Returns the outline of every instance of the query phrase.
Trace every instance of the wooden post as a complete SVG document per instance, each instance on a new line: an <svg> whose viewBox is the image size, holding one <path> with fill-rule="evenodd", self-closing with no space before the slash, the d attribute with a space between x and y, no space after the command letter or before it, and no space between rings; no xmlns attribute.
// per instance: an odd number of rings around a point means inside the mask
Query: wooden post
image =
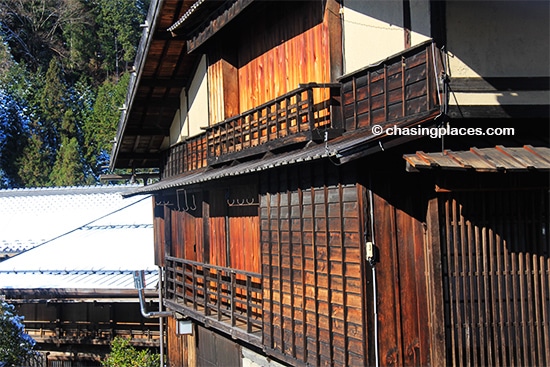
<svg viewBox="0 0 550 367"><path fill-rule="evenodd" d="M426 279L428 292L427 296L428 300L430 332L430 364L433 366L442 366L447 364L446 358L445 341L446 341L445 328L444 300L443 295L443 283L439 217L438 202L438 198L432 198L428 203L427 216L426 269L427 275Z"/></svg>

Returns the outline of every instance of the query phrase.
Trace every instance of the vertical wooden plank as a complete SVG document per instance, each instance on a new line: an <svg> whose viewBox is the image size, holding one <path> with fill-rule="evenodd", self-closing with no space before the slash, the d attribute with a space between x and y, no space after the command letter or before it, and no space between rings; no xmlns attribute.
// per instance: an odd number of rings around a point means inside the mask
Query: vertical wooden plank
<svg viewBox="0 0 550 367"><path fill-rule="evenodd" d="M205 190L203 191L202 212L203 236L203 263L211 263L210 254L210 195L209 191Z"/></svg>
<svg viewBox="0 0 550 367"><path fill-rule="evenodd" d="M278 301L279 305L278 326L280 334L279 336L280 340L280 344L279 349L283 352L285 351L284 324L284 301L283 294L284 290L283 285L284 281L283 268L283 252L281 240L281 187L278 181L277 183L278 191L275 198L276 212L276 221L277 225L276 234L276 241L275 245L278 251L278 264L277 262L279 284L278 293L279 297Z"/></svg>
<svg viewBox="0 0 550 367"><path fill-rule="evenodd" d="M454 364L457 360L457 352L456 347L458 343L456 336L456 330L454 326L456 322L456 314L453 303L456 296L456 283L452 281L454 280L453 274L455 270L453 253L452 238L451 234L452 232L452 220L451 216L453 204L452 200L447 197L444 202L446 243L445 244L447 259L447 273L448 291L447 304L449 316L449 325L450 333L449 344L452 355L451 357Z"/></svg>
<svg viewBox="0 0 550 367"><path fill-rule="evenodd" d="M474 253L472 255L474 258L476 270L476 292L474 296L478 299L476 311L477 315L476 323L477 322L479 340L477 341L478 345L486 344L486 348L480 348L478 362L481 365L490 365L488 362L488 354L490 353L491 345L491 339L488 332L490 323L489 322L489 318L490 314L486 308L489 301L485 297L486 291L485 282L487 275L486 263L487 255L485 248L485 242L482 236L482 230L485 226L481 227L477 224L473 229L473 240L475 243ZM483 217L483 210L481 210L481 217ZM477 200L477 196L475 196L473 200Z"/></svg>
<svg viewBox="0 0 550 367"><path fill-rule="evenodd" d="M340 266L342 270L337 276L342 277L342 286L341 291L343 295L347 294L347 290L346 275L344 270L346 265L345 246L345 218L344 220L345 214L344 209L345 203L342 184L340 183L338 186L339 211L338 216L339 248L341 258L340 261ZM343 347L344 351L348 351L348 308L345 302L343 302L343 323L344 343ZM349 365L349 354L346 353L343 360L341 361L342 365ZM342 182L341 178L338 182ZM361 279L365 279L362 276ZM350 232L351 228L349 228Z"/></svg>
<svg viewBox="0 0 550 367"><path fill-rule="evenodd" d="M331 267L332 269L331 262L330 252L329 240L331 235L329 225L330 219L329 207L330 203L329 192L329 188L325 185L323 189L324 199L324 219L325 224L324 228L319 229L325 231L325 249L326 255L325 259L327 264L326 279L327 277L326 283L327 281L326 291L327 295L326 298L328 309L328 316L332 315L332 305L331 298L332 300L331 283L332 274ZM332 336L329 340L325 340L326 343L327 341L329 354L328 357L330 361L334 361L333 338ZM328 326L328 335L333 336L333 329L331 320L329 318Z"/></svg>
<svg viewBox="0 0 550 367"><path fill-rule="evenodd" d="M463 327L464 347L464 361L466 365L472 365L473 343L473 335L474 333L472 329L473 322L472 317L472 307L469 307L471 303L471 280L472 280L470 264L470 254L469 229L470 223L466 221L462 214L463 204L459 205L460 211L456 212L459 219L460 236L457 244L460 248L461 256L461 272L457 275L461 277L463 283L462 290L461 305L463 321L461 327Z"/></svg>
<svg viewBox="0 0 550 367"><path fill-rule="evenodd" d="M316 237L314 233L312 233L312 244L311 244L313 256L313 269L314 291L313 295L314 303L314 313L315 315L314 332L315 356L317 356L317 363L320 363L320 336L319 329L320 329L318 308L319 282L318 283L319 276L317 262L317 250L316 252L317 244ZM316 189L314 184L315 180L314 176L315 172L313 170L310 172L311 176L311 187L310 191L311 199L311 221L313 225L313 228L315 228L316 219L315 216L315 207L316 203L315 196Z"/></svg>
<svg viewBox="0 0 550 367"><path fill-rule="evenodd" d="M294 263L293 258L294 256L292 236L292 219L291 191L289 190L291 178L287 175L286 204L288 216L287 218L288 222L288 239L289 265L289 296L290 302L289 306L290 310L290 327L292 335L291 338L291 344L289 347L292 357L296 358L296 334L295 311L295 295Z"/></svg>
<svg viewBox="0 0 550 367"><path fill-rule="evenodd" d="M378 301L379 331L379 354L382 365L402 365L403 354L399 326L400 324L397 318L400 312L396 298L396 292L399 292L399 287L394 287L398 282L398 264L393 260L385 261L381 259L397 259L395 240L396 226L395 214L390 205L381 197L375 194L374 199L375 232L381 261L376 265L377 279L377 293L374 298Z"/></svg>
<svg viewBox="0 0 550 367"><path fill-rule="evenodd" d="M443 259L441 253L441 249L440 220L439 207L437 198L433 198L428 201L427 218L427 242L426 251L428 295L429 323L431 325L430 332L430 361L433 366L443 366L447 364L445 340L446 340L445 321L443 275Z"/></svg>
<svg viewBox="0 0 550 367"><path fill-rule="evenodd" d="M301 347L303 350L303 356L302 360L306 362L309 360L307 345L307 338L308 332L306 302L307 293L306 290L306 270L305 247L303 239L304 233L304 202L303 195L304 195L302 187L303 177L298 170L299 179L298 180L298 198L300 210L299 211L300 219L299 217L300 229L299 244L301 252L300 254L301 258L300 266L302 291L301 295L302 299L301 307L302 317L301 321L302 323L302 342Z"/></svg>

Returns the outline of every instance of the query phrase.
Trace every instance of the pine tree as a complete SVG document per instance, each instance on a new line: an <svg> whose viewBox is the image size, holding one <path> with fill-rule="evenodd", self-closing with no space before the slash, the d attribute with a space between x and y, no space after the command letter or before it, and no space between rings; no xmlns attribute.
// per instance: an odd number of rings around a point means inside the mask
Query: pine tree
<svg viewBox="0 0 550 367"><path fill-rule="evenodd" d="M45 146L54 156L60 144L60 130L64 113L66 109L65 98L65 87L61 79L61 72L59 64L56 59L52 59L46 73L44 85L39 95L39 117L41 121L41 134ZM54 157L49 157L53 161Z"/></svg>
<svg viewBox="0 0 550 367"><path fill-rule="evenodd" d="M47 185L50 172L50 164L47 157L49 152L45 149L40 134L32 133L28 140L26 145L23 150L21 157L17 161L19 179L24 187L42 187Z"/></svg>
<svg viewBox="0 0 550 367"><path fill-rule="evenodd" d="M77 132L74 120L74 115L72 110L68 110L64 116L61 131L61 144L57 154L56 160L49 177L49 184L53 186L75 186L85 183L85 178L83 166L81 159L80 147L76 136Z"/></svg>

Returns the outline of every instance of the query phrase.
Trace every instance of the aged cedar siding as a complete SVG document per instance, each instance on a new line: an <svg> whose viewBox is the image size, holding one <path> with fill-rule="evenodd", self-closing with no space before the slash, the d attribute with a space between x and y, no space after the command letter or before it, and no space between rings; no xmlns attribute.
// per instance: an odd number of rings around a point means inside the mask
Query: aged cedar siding
<svg viewBox="0 0 550 367"><path fill-rule="evenodd" d="M188 366L187 361L185 358L186 350L186 346L184 342L185 338L181 337L176 334L176 326L177 320L172 317L166 318L166 336L167 343L166 348L166 352L169 357L169 366Z"/></svg>
<svg viewBox="0 0 550 367"><path fill-rule="evenodd" d="M240 35L238 57L239 101L240 113L246 111L284 94L296 88L300 83L319 82L330 82L330 58L328 29L323 20L323 9L319 3L309 2L287 2L287 5L281 4L269 6L267 10L273 15L268 18L264 16L257 16L248 23ZM317 90L315 101L324 100L326 91Z"/></svg>
<svg viewBox="0 0 550 367"><path fill-rule="evenodd" d="M379 261L375 267L377 283L379 354L380 366L409 365L429 365L430 331L428 322L427 287L427 270L426 265L424 224L427 207L426 203L430 193L423 185L423 177L374 170L365 178L366 186L373 189L374 240L379 252Z"/></svg>
<svg viewBox="0 0 550 367"><path fill-rule="evenodd" d="M164 206L158 204L154 198L153 201L153 209L154 217L153 215L154 238L154 247L155 265L160 266L165 266L165 242L166 244L165 235Z"/></svg>
<svg viewBox="0 0 550 367"><path fill-rule="evenodd" d="M440 222L443 227L442 240L442 250L447 336L447 363L454 365L482 365L541 366L550 364L550 344L549 323L550 317L549 298L550 244L548 237L549 198L546 179L545 189L459 191L441 194L439 201Z"/></svg>
<svg viewBox="0 0 550 367"><path fill-rule="evenodd" d="M264 302L264 346L274 354L282 358L289 357L295 363L317 365L364 365L366 361L366 315L364 281L365 276L361 218L363 209L358 201L361 191L353 182L354 170L341 171L330 163L321 163L314 166L283 169L263 175L261 187L261 230Z"/></svg>
<svg viewBox="0 0 550 367"><path fill-rule="evenodd" d="M408 117L413 119L417 115L433 111L438 105L438 99L434 63L439 66L440 60L439 56L429 43L424 43L393 57L388 58L378 65L364 69L342 79L342 99L345 129L348 131L371 125L395 121L398 122Z"/></svg>

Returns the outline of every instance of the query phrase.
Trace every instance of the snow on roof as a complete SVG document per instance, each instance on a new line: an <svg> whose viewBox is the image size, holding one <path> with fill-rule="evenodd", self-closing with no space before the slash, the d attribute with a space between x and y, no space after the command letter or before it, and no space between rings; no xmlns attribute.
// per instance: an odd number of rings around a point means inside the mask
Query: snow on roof
<svg viewBox="0 0 550 367"><path fill-rule="evenodd" d="M121 195L135 190L140 185L125 185L117 186L102 186L66 187L17 189L0 190L0 252L19 252L33 247L112 212L131 203L124 200Z"/></svg>
<svg viewBox="0 0 550 367"><path fill-rule="evenodd" d="M135 189L133 186L10 190L0 190L0 240L5 241L16 241L22 237L40 244L33 248L0 263L0 289L74 288L115 289L134 289L132 270L145 270L149 281L148 288L155 287L157 268L154 264L154 252L151 196L143 195L125 199L122 194Z"/></svg>

